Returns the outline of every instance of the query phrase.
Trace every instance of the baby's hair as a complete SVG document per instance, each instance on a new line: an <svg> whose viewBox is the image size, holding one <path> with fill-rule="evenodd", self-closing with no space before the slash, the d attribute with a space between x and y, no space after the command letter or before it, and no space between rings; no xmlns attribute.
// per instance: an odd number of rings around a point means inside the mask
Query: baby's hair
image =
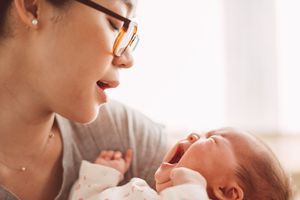
<svg viewBox="0 0 300 200"><path fill-rule="evenodd" d="M242 156L242 162L240 162L238 167L235 173L244 192L244 200L287 200L291 199L292 193L290 179L287 175L280 163L270 148L257 138L257 145L264 147L265 148L256 148L261 150L254 150L253 153L249 153Z"/></svg>

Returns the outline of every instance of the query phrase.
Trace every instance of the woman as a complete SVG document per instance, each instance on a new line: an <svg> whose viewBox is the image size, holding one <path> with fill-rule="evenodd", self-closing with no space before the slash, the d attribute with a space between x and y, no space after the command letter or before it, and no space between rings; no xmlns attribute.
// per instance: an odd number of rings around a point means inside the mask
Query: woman
<svg viewBox="0 0 300 200"><path fill-rule="evenodd" d="M71 185L77 179L78 169L82 159L93 161L102 149L108 149L124 151L129 148L133 149L134 155L133 162L125 181L135 176L147 179L151 183L154 172L160 162L165 150L165 138L161 133L162 127L140 114L116 102L107 103L107 97L104 90L117 87L119 83L118 76L118 70L125 68L130 68L133 64L132 51L136 41L136 24L129 20L134 13L135 2L126 0L1 0L0 7L0 161L0 199L44 200L57 199L67 199ZM148 159L142 159L146 154Z"/></svg>

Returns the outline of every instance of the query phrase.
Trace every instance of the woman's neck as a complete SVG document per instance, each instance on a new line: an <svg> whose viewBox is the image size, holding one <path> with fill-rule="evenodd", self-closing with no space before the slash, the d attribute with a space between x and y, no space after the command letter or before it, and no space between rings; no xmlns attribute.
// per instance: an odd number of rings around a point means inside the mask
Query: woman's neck
<svg viewBox="0 0 300 200"><path fill-rule="evenodd" d="M1 60L0 65L0 159L4 157L21 160L23 155L35 157L33 156L42 149L48 136L54 131L55 127L54 118L55 120L55 115L47 105L47 103L36 88L36 81L34 80L39 78L32 72L33 68L29 65L30 56L27 56L23 48L6 48L4 52L3 45L0 49Z"/></svg>
<svg viewBox="0 0 300 200"><path fill-rule="evenodd" d="M48 138L54 131L55 127L54 126L54 114L50 115L39 122L32 120L33 123L30 123L30 118L23 119L18 117L8 116L1 112L0 117L0 159L4 155L11 157L33 156L42 149L46 142ZM11 111L13 112L13 108Z"/></svg>
<svg viewBox="0 0 300 200"><path fill-rule="evenodd" d="M47 109L43 109L41 101L35 96L33 92L25 91L18 93L18 90L13 90L12 88L8 88L4 82L0 82L0 158L5 157L5 161L10 158L13 160L31 156L34 157L37 152L41 151L48 137L57 127L54 122L55 114Z"/></svg>

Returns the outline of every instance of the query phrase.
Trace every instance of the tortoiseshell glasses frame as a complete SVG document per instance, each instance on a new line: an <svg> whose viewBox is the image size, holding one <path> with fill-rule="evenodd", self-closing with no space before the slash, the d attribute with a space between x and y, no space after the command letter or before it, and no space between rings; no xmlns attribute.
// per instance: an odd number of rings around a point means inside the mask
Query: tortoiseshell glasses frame
<svg viewBox="0 0 300 200"><path fill-rule="evenodd" d="M99 4L94 2L91 0L75 0L87 6L95 9L108 15L124 22L124 23L117 36L114 43L113 48L113 54L118 57L121 56L129 47L133 52L136 47L138 43L139 39L138 35L137 34L137 23L134 22L129 19L122 16L106 8Z"/></svg>

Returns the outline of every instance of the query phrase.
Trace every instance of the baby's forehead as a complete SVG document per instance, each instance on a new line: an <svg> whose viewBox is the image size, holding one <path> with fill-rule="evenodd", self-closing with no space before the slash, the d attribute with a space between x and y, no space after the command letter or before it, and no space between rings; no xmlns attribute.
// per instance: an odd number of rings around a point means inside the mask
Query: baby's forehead
<svg viewBox="0 0 300 200"><path fill-rule="evenodd" d="M243 140L247 138L243 138L244 136L241 132L237 132L230 129L222 129L218 130L215 130L203 133L200 134L208 138L214 135L222 136L223 137L229 140Z"/></svg>
<svg viewBox="0 0 300 200"><path fill-rule="evenodd" d="M208 137L212 135L219 135L228 139L235 140L251 141L254 142L254 137L250 134L246 132L238 131L234 129L220 129L220 130L208 132L209 133L205 133Z"/></svg>
<svg viewBox="0 0 300 200"><path fill-rule="evenodd" d="M236 132L232 133L226 134L227 139L230 141L236 154L237 154L243 157L252 157L262 156L266 153L268 153L268 151L265 147L264 143L262 142L257 138L253 135L248 133L234 133Z"/></svg>
<svg viewBox="0 0 300 200"><path fill-rule="evenodd" d="M206 137L209 137L213 135L217 135L221 136L227 140L232 146L235 149L233 150L238 150L243 151L241 150L249 151L254 148L254 149L260 146L262 146L261 145L255 137L249 133L241 131L238 131L234 129L220 129L222 130L213 131L206 133L205 132Z"/></svg>

